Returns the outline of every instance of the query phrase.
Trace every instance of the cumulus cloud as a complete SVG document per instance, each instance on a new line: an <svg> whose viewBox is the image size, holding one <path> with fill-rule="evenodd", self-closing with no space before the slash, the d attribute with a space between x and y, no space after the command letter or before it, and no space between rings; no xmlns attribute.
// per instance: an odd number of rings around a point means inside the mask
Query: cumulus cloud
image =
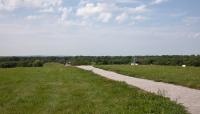
<svg viewBox="0 0 200 114"><path fill-rule="evenodd" d="M127 13L123 13L119 15L114 19L119 23L121 23L125 21L128 17Z"/></svg>
<svg viewBox="0 0 200 114"><path fill-rule="evenodd" d="M115 1L118 3L140 3L142 1L140 0L112 0Z"/></svg>
<svg viewBox="0 0 200 114"><path fill-rule="evenodd" d="M182 21L184 24L188 26L200 24L200 16L186 16L188 17L184 17Z"/></svg>
<svg viewBox="0 0 200 114"><path fill-rule="evenodd" d="M147 11L147 6L145 5L142 5L138 6L134 8L130 8L129 11L131 13L143 13Z"/></svg>
<svg viewBox="0 0 200 114"><path fill-rule="evenodd" d="M151 3L154 4L158 4L168 1L166 0L155 0Z"/></svg>
<svg viewBox="0 0 200 114"><path fill-rule="evenodd" d="M77 16L85 18L85 19L91 17L96 17L96 19L100 21L105 23L109 21L111 19L112 15L111 11L108 9L113 9L109 7L112 7L112 5L109 6L109 4L103 3L95 3L97 4L91 3L87 3L83 2L82 5L83 6L81 6L77 9L76 14Z"/></svg>
<svg viewBox="0 0 200 114"><path fill-rule="evenodd" d="M45 13L53 13L54 12L54 8L53 7L49 7L49 8L42 9L38 12Z"/></svg>
<svg viewBox="0 0 200 114"><path fill-rule="evenodd" d="M96 5L92 3L87 3L86 5L78 9L76 13L77 16L88 17L95 14L103 12L105 9L104 8L104 4L98 3Z"/></svg>
<svg viewBox="0 0 200 114"><path fill-rule="evenodd" d="M109 21L111 19L112 15L111 13L101 13L98 18L100 20L105 23Z"/></svg>
<svg viewBox="0 0 200 114"><path fill-rule="evenodd" d="M142 20L146 20L145 13L149 11L151 7L149 7L149 6L151 2L150 0L149 4L140 0L108 0L110 1L104 0L94 0L96 1L88 0L82 0L78 1L76 5L71 7L65 6L64 1L62 0L0 0L0 11L3 10L12 11L18 8L31 8L35 11L33 12L35 13L26 15L24 17L29 20L40 19L35 15L45 15L57 18L55 20L55 21L61 23L67 23L65 22L72 23L86 23L84 22L93 23L98 22L107 23L111 21L113 19L115 22L120 23L127 21L127 23L129 22ZM154 4L158 4L161 3L167 0L154 0ZM127 5L127 3L134 4L133 6L131 5ZM40 14L42 13L49 13L47 14ZM144 15L145 16L140 16L140 15Z"/></svg>
<svg viewBox="0 0 200 114"><path fill-rule="evenodd" d="M121 23L127 20L130 20L132 24L133 22L129 19L135 20L134 21L144 20L147 18L145 17L140 15L130 18L129 17L129 15L134 15L144 13L148 11L148 9L146 5L141 5L131 8L126 8L122 9L122 13L116 16L115 20L119 23Z"/></svg>
<svg viewBox="0 0 200 114"><path fill-rule="evenodd" d="M15 0L11 1L13 0L0 0L0 10L10 10L8 11L15 9L16 6L18 2Z"/></svg>
<svg viewBox="0 0 200 114"><path fill-rule="evenodd" d="M45 8L58 6L62 4L62 0L0 0L0 10L4 10L11 11L17 8L23 7L30 8L30 7L33 8Z"/></svg>
<svg viewBox="0 0 200 114"><path fill-rule="evenodd" d="M77 18L72 19L69 17L73 16L72 12L72 8L62 7L61 6L58 10L60 13L60 17L58 19L58 21L57 21L59 25L70 27L71 26L78 26L78 27L87 25L86 21L77 19Z"/></svg>
<svg viewBox="0 0 200 114"><path fill-rule="evenodd" d="M96 17L96 19L101 21L103 22L107 22L113 17L111 16L115 16L115 20L119 23L121 23L127 20L128 20L128 15L131 14L135 14L146 13L144 12L148 11L147 5L141 5L134 7L126 7L115 4L117 2L111 2L113 3L107 2L103 2L92 3L88 1L82 0L81 1L79 5L79 6L76 11L76 16L83 17L85 19L87 19L91 17ZM134 3L138 2L138 0L134 0L132 1L128 0L124 2L134 2Z"/></svg>
<svg viewBox="0 0 200 114"><path fill-rule="evenodd" d="M41 16L34 15L30 15L28 16L24 19L31 20L41 19Z"/></svg>
<svg viewBox="0 0 200 114"><path fill-rule="evenodd" d="M64 7L60 7L59 10L60 13L61 11L61 15L58 21L60 22L58 23L66 23L64 22L69 21L67 20L70 13L71 13L72 9Z"/></svg>
<svg viewBox="0 0 200 114"><path fill-rule="evenodd" d="M188 32L186 36L189 38L196 39L200 39L200 32L195 32L191 31L193 32Z"/></svg>
<svg viewBox="0 0 200 114"><path fill-rule="evenodd" d="M133 19L138 21L142 21L148 19L144 16L139 15L134 17L133 18Z"/></svg>
<svg viewBox="0 0 200 114"><path fill-rule="evenodd" d="M192 37L196 38L200 38L200 32L194 33L194 36Z"/></svg>

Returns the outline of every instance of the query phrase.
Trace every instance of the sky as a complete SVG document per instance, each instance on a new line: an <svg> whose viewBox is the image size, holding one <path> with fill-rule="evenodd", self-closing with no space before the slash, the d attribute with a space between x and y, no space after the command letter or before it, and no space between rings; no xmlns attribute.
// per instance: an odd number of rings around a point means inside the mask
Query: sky
<svg viewBox="0 0 200 114"><path fill-rule="evenodd" d="M181 55L200 54L200 0L0 0L0 56L30 56L34 55L53 56L70 56L81 55L94 56L117 55L121 56L132 55Z"/></svg>

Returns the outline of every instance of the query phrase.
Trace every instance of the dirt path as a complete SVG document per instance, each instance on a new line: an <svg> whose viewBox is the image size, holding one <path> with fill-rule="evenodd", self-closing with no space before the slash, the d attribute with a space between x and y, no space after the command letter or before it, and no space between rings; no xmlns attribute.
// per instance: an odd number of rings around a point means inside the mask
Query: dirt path
<svg viewBox="0 0 200 114"><path fill-rule="evenodd" d="M179 103L183 104L191 114L200 114L200 90L192 89L185 87L180 86L166 83L161 82L157 82L149 80L136 78L123 75L113 72L104 70L90 66L78 66L78 68L91 71L101 76L114 80L119 81L123 81L130 85L132 85L142 89L146 91L152 92L160 95L160 94L170 98L170 99L178 102Z"/></svg>

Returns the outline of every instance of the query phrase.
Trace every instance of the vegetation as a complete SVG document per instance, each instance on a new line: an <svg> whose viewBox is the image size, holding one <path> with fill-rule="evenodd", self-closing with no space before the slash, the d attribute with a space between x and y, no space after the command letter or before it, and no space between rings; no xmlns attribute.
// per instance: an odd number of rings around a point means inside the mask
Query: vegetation
<svg viewBox="0 0 200 114"><path fill-rule="evenodd" d="M112 81L96 75L90 72L86 71L73 67L65 67L59 64L49 63L51 64L45 64L44 67L20 68L0 68L0 112L3 114L87 114L106 114L110 113L117 114L185 114L187 113L183 107L173 102L166 98L149 93L143 91L137 88L126 85L125 83Z"/></svg>
<svg viewBox="0 0 200 114"><path fill-rule="evenodd" d="M65 63L65 59L62 57L0 57L0 68L6 68L21 67L39 67L43 66L43 64L50 62L57 62L63 64Z"/></svg>
<svg viewBox="0 0 200 114"><path fill-rule="evenodd" d="M150 65L141 65L137 66L125 65L98 65L100 66L95 66L104 69L114 71L123 74L135 77L148 79L152 80L166 82L181 85L193 88L200 89L200 68L198 67L189 67L183 68L179 66L168 66Z"/></svg>
<svg viewBox="0 0 200 114"><path fill-rule="evenodd" d="M135 58L137 58L137 62L140 64L145 65L151 65L149 64L158 65L165 65L178 66L182 65L193 66L200 66L200 55L183 56L173 55L175 56L170 56L164 55L166 56L139 56Z"/></svg>
<svg viewBox="0 0 200 114"><path fill-rule="evenodd" d="M63 64L70 62L70 64L75 65L95 65L93 64L100 65L119 64L130 64L133 60L132 56L65 56L55 57L47 56L49 57L42 56L44 57L0 57L0 68L4 68L23 67L39 67L43 66L43 64L50 62L55 62ZM168 65L179 66L185 64L183 65L194 66L200 66L200 55L182 56L177 56L173 55L175 56L136 56L136 62L143 65L147 65L151 64L158 65Z"/></svg>

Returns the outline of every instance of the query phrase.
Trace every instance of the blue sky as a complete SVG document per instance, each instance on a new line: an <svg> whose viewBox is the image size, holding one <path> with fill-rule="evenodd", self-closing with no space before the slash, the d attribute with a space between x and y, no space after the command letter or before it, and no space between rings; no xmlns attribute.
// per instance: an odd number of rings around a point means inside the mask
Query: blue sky
<svg viewBox="0 0 200 114"><path fill-rule="evenodd" d="M0 56L14 56L37 55L155 55L200 54L200 6L200 0L0 0Z"/></svg>

